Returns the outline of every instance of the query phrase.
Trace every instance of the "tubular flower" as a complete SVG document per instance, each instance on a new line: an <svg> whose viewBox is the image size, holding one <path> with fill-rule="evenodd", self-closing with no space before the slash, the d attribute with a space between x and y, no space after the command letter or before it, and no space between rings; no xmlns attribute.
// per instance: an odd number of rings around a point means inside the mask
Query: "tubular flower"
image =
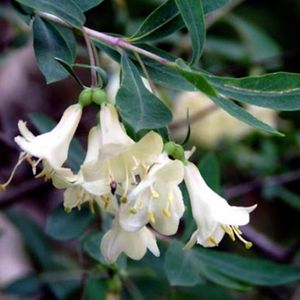
<svg viewBox="0 0 300 300"><path fill-rule="evenodd" d="M253 211L256 207L256 205L249 207L242 207L230 206L227 201L217 194L207 186L198 169L193 163L188 162L184 169L185 174L184 177L191 203L193 217L196 223L198 228L192 235L189 242L186 244L185 248L191 248L196 243L200 244L205 247L210 247L217 246L226 232L234 241L236 237L244 243L247 249L251 247L252 243L247 241L241 236L242 234L238 226L249 224L249 213Z"/></svg>
<svg viewBox="0 0 300 300"><path fill-rule="evenodd" d="M79 171L75 176L75 181L68 181L68 178L61 178L61 182L64 182L65 187L61 185L62 188L66 188L64 195L64 206L66 210L70 210L75 207L79 207L85 202L89 202L92 206L92 201L94 200L104 209L111 209L115 210L117 208L110 206L117 203L109 196L110 190L110 181L104 178L99 178L93 181L85 181L84 177L82 173L82 169L86 164L94 162L97 160L101 146L101 133L99 127L93 127L89 133L88 140L88 144L86 156L84 161Z"/></svg>
<svg viewBox="0 0 300 300"><path fill-rule="evenodd" d="M15 141L22 150L18 161L12 172L10 177L7 182L0 186L3 190L10 182L18 166L26 159L31 164L33 172L35 175L37 165L42 161L44 166L43 170L37 177L45 176L47 180L55 173L60 172L66 176L72 176L71 170L61 167L66 160L68 155L69 146L80 120L82 113L82 107L78 104L74 104L67 108L58 124L49 132L36 136L28 129L25 122L20 120L18 123L18 127L21 135L15 137ZM31 158L36 157L36 162Z"/></svg>
<svg viewBox="0 0 300 300"><path fill-rule="evenodd" d="M119 121L117 112L113 105L107 104L108 105L103 105L100 113L101 131L102 147L99 154L98 161L85 165L82 169L86 181L93 181L99 178L109 178L111 183L122 183L124 191L124 196L126 196L130 186L131 182L135 183L137 174L142 175L146 172L147 168L154 163L157 158L162 151L163 147L163 141L159 134L154 132L150 132L144 136L141 140L136 143L128 136Z"/></svg>
<svg viewBox="0 0 300 300"><path fill-rule="evenodd" d="M184 212L184 205L181 192L178 186L183 179L184 173L183 166L181 162L177 160L171 160L164 154L162 154L159 161L151 168L143 180L131 191L126 199L120 205L120 223L123 228L128 231L136 231L140 229L149 222L156 230L162 234L167 235L175 234L178 228L180 218L181 218Z"/></svg>
<svg viewBox="0 0 300 300"><path fill-rule="evenodd" d="M135 232L129 232L124 230L120 225L117 216L113 222L111 229L103 236L100 246L101 252L105 260L109 263L114 263L117 259L119 255L123 252L132 259L137 260L141 259L145 254L148 248L155 256L160 256L160 253L156 243L156 239L153 233L148 229L144 227Z"/></svg>

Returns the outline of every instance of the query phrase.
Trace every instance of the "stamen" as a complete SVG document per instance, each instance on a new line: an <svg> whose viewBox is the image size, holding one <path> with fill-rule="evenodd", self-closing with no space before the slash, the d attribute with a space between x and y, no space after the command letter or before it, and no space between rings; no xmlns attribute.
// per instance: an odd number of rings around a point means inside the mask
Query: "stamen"
<svg viewBox="0 0 300 300"><path fill-rule="evenodd" d="M137 214L137 209L134 207L133 207L130 209L130 213L134 215Z"/></svg>
<svg viewBox="0 0 300 300"><path fill-rule="evenodd" d="M235 238L234 233L231 227L226 225L221 225L222 228L225 232L226 233L228 234L232 241L235 241Z"/></svg>
<svg viewBox="0 0 300 300"><path fill-rule="evenodd" d="M238 226L232 226L232 228L237 237L240 241L244 243L245 247L247 250L251 248L253 246L252 242L250 242L246 240L241 236L242 232L236 227Z"/></svg>
<svg viewBox="0 0 300 300"><path fill-rule="evenodd" d="M21 152L19 156L18 160L11 173L10 176L6 182L0 185L0 191L4 191L8 185L9 185L13 178L17 169L22 162L26 159L27 159L28 155L26 153L22 152Z"/></svg>
<svg viewBox="0 0 300 300"><path fill-rule="evenodd" d="M155 223L156 221L153 211L149 209L148 212L148 216L151 223Z"/></svg>
<svg viewBox="0 0 300 300"><path fill-rule="evenodd" d="M90 210L91 210L92 214L96 214L95 213L94 203L92 199L91 198L88 202Z"/></svg>
<svg viewBox="0 0 300 300"><path fill-rule="evenodd" d="M122 204L126 204L127 202L127 197L121 196L120 201Z"/></svg>
<svg viewBox="0 0 300 300"><path fill-rule="evenodd" d="M171 213L169 209L170 208L164 208L163 211L162 210L164 216L169 218L170 216L171 218Z"/></svg>
<svg viewBox="0 0 300 300"><path fill-rule="evenodd" d="M218 246L218 244L214 238L213 237L209 237L207 240L208 242L216 246Z"/></svg>
<svg viewBox="0 0 300 300"><path fill-rule="evenodd" d="M169 192L168 195L168 200L170 204L172 204L174 199L174 196L172 192Z"/></svg>
<svg viewBox="0 0 300 300"><path fill-rule="evenodd" d="M151 184L150 189L152 197L157 199L158 197L159 199L159 193L158 192L154 190L153 186Z"/></svg>

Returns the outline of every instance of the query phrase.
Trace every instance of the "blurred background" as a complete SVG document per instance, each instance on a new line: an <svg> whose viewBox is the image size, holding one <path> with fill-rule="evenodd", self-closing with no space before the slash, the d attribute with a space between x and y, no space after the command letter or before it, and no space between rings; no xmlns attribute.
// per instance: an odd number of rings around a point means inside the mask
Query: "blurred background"
<svg viewBox="0 0 300 300"><path fill-rule="evenodd" d="M164 100L172 110L174 118L170 128L171 137L182 142L186 133L186 111L189 107L192 128L190 144L198 146L194 159L196 163L204 159L213 162L215 170L219 170L221 186L220 192L234 205L250 205L257 203L258 207L251 216L251 225L243 229L245 236L255 244L249 252L238 243L234 243L225 238L220 248L249 256L262 257L281 263L299 265L300 251L300 187L300 112L278 112L260 108L248 107L249 111L285 134L284 138L263 134L236 120L214 106L208 98L200 93L180 92L157 86ZM82 240L58 241L47 234L47 217L63 200L62 192L53 189L50 183L40 179L33 179L29 165L24 163L18 170L9 188L0 194L0 292L0 299L82 299L82 285L85 279L78 270L92 265L91 259L80 249ZM199 67L218 75L239 77L279 71L300 72L300 0L237 0L232 0L230 5L207 16L207 43ZM0 0L0 181L5 182L18 159L19 149L12 139L18 134L17 123L19 119L25 120L35 133L45 130L43 126L59 119L65 108L76 100L81 89L70 79L47 85L35 62L30 29L14 8L11 1ZM171 291L165 278L156 281L148 278L134 281L134 287L141 290L145 299L290 299L295 300L300 299L300 288L297 284L273 288L257 288L245 293L234 292L211 284L201 284L194 288L178 290L176 295ZM100 31L121 34L129 36L135 32L145 17L164 1L154 0L105 0L102 4L87 13L87 26ZM156 46L183 58L188 58L192 52L187 32L183 30L155 43ZM108 58L104 53L100 52L100 62L109 75L107 91L112 102L119 84L119 66ZM85 112L76 136L79 142L77 149L80 154L85 152L87 131L95 124L96 108L92 107ZM79 37L78 62L89 63L83 42ZM77 74L87 86L90 80L88 71L80 70ZM41 286L33 274L38 274L51 284ZM100 228L101 220L92 220L91 229ZM134 299L125 289L122 299ZM112 289L119 283L111 280ZM49 272L49 261L55 268ZM126 282L127 286L132 289L132 282ZM138 268L139 264L135 263L132 268ZM189 226L184 221L181 226Z"/></svg>

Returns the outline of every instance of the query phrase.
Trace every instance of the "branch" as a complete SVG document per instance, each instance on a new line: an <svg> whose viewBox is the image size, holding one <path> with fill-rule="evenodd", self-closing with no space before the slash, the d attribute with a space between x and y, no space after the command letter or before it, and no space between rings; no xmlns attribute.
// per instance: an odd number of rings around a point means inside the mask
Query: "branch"
<svg viewBox="0 0 300 300"><path fill-rule="evenodd" d="M89 28L83 27L83 31L90 37L105 43L106 44L114 47L118 47L132 51L140 54L156 61L164 65L171 67L175 67L176 65L175 63L158 55L157 55L146 50L133 45L123 39L119 37L115 37ZM72 27L60 18L48 13L43 12L39 12L39 15L42 17L67 27L72 28Z"/></svg>

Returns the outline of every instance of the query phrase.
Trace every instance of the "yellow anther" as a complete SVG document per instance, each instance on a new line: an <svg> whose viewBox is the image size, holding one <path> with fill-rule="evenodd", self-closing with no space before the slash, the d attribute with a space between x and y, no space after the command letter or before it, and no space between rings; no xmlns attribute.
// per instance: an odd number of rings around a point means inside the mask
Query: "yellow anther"
<svg viewBox="0 0 300 300"><path fill-rule="evenodd" d="M252 242L246 242L245 244L245 248L248 250L253 246Z"/></svg>
<svg viewBox="0 0 300 300"><path fill-rule="evenodd" d="M88 203L89 205L89 207L93 215L95 212L94 203L91 198Z"/></svg>
<svg viewBox="0 0 300 300"><path fill-rule="evenodd" d="M150 209L148 212L148 216L151 223L155 223L156 221L154 214Z"/></svg>
<svg viewBox="0 0 300 300"><path fill-rule="evenodd" d="M68 207L64 207L64 211L67 213L71 213L72 209L73 208Z"/></svg>
<svg viewBox="0 0 300 300"><path fill-rule="evenodd" d="M137 209L133 207L130 209L130 213L134 215L137 213Z"/></svg>
<svg viewBox="0 0 300 300"><path fill-rule="evenodd" d="M226 232L224 233L227 233L232 240L233 241L235 241L235 236L233 231L231 227L226 225L221 225L222 229Z"/></svg>
<svg viewBox="0 0 300 300"><path fill-rule="evenodd" d="M208 242L216 246L218 246L218 244L214 238L213 237L209 237L207 240Z"/></svg>
<svg viewBox="0 0 300 300"><path fill-rule="evenodd" d="M151 188L151 194L153 198L159 198L159 193L155 191L153 187L151 186L150 190Z"/></svg>
<svg viewBox="0 0 300 300"><path fill-rule="evenodd" d="M168 208L164 208L162 211L164 216L167 217L171 217L171 213L169 209Z"/></svg>
<svg viewBox="0 0 300 300"><path fill-rule="evenodd" d="M250 242L246 240L241 236L242 232L239 230L237 226L232 226L232 228L235 234L240 241L244 243L246 249L250 249L251 248L253 244Z"/></svg>
<svg viewBox="0 0 300 300"><path fill-rule="evenodd" d="M120 201L122 204L126 204L127 202L127 197L123 196L120 198Z"/></svg>

